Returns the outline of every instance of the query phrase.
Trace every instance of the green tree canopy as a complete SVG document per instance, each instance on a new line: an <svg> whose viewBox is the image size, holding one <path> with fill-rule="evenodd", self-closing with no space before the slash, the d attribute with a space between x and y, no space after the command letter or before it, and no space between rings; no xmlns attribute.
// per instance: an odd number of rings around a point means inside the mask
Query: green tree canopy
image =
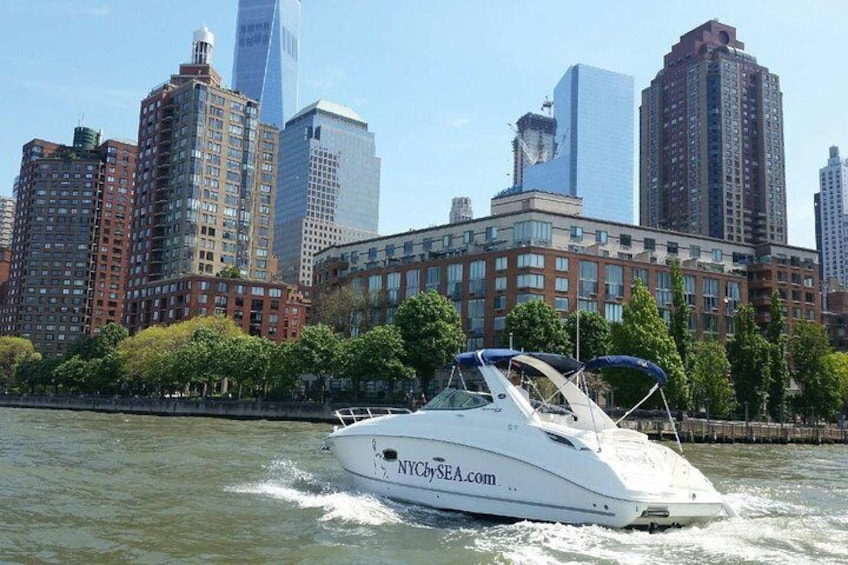
<svg viewBox="0 0 848 565"><path fill-rule="evenodd" d="M631 355L652 361L663 368L668 378L666 389L669 402L674 406L681 409L687 409L690 401L690 387L680 356L663 320L660 316L654 298L638 278L631 290L631 300L623 305L623 322L612 327L612 350L618 354ZM650 377L637 371L625 370L608 370L604 376L615 389L616 399L623 404L634 404L642 398L654 383ZM662 407L662 400L655 394L647 403L648 407Z"/></svg>
<svg viewBox="0 0 848 565"><path fill-rule="evenodd" d="M243 333L233 320L222 316L199 317L168 326L152 326L118 343L117 352L120 360L123 377L132 389L164 392L178 390L187 379L174 368L175 359L165 359L166 356L191 342L197 329L203 327L212 329L224 339Z"/></svg>
<svg viewBox="0 0 848 565"><path fill-rule="evenodd" d="M338 334L344 337L350 337L356 333L367 331L367 322L370 318L371 302L368 295L356 290L349 284L323 293L319 296L313 310L315 320L330 327Z"/></svg>
<svg viewBox="0 0 848 565"><path fill-rule="evenodd" d="M673 339L684 368L689 368L691 359L690 358L692 347L692 336L689 328L690 320L690 309L684 291L684 278L678 261L672 261L670 274L673 297L673 307L671 311L669 333Z"/></svg>
<svg viewBox="0 0 848 565"><path fill-rule="evenodd" d="M792 336L789 341L789 349L793 367L793 377L801 389L799 404L805 418L810 417L832 419L841 407L838 376L827 370L824 360L832 351L825 329L821 324L804 320L796 320L793 326Z"/></svg>
<svg viewBox="0 0 848 565"><path fill-rule="evenodd" d="M360 391L361 383L365 381L383 381L391 383L412 377L412 370L403 363L404 353L404 346L402 337L398 328L390 325L382 325L373 328L363 335L342 342L339 358L339 375L350 380L354 394L357 398Z"/></svg>
<svg viewBox="0 0 848 565"><path fill-rule="evenodd" d="M15 375L15 371L19 364L25 361L37 361L41 359L41 354L37 352L34 346L30 340L18 337L0 337L0 375L2 375L4 388L8 390L14 385Z"/></svg>
<svg viewBox="0 0 848 565"><path fill-rule="evenodd" d="M466 345L460 317L453 305L448 299L434 291L423 292L402 301L394 316L393 323L399 330L404 342L406 364L414 369L423 390L427 390L430 382L437 370L450 362L456 354L462 351Z"/></svg>
<svg viewBox="0 0 848 565"><path fill-rule="evenodd" d="M219 373L223 377L232 382L236 390L235 398L241 398L245 389L253 390L258 387L263 390L273 374L271 366L274 356L275 344L266 338L250 336L242 334L224 339L216 348L214 352Z"/></svg>
<svg viewBox="0 0 848 565"><path fill-rule="evenodd" d="M509 340L508 336L512 336L513 347L524 351L568 354L571 348L571 344L560 316L550 305L541 300L533 300L516 305L505 317L505 340Z"/></svg>
<svg viewBox="0 0 848 565"><path fill-rule="evenodd" d="M787 391L789 384L789 373L786 348L787 344L787 339L783 331L784 325L784 318L780 298L776 288L772 294L769 311L770 317L765 333L766 338L771 347L769 354L769 379L767 405L768 412L772 419L779 420L783 418L786 407Z"/></svg>
<svg viewBox="0 0 848 565"><path fill-rule="evenodd" d="M241 279L242 275L240 269L234 265L230 265L220 270L215 276L221 278L236 279Z"/></svg>
<svg viewBox="0 0 848 565"><path fill-rule="evenodd" d="M843 410L848 406L848 353L842 352L835 352L826 356L823 361L824 370L836 376L838 383L839 396L841 401Z"/></svg>
<svg viewBox="0 0 848 565"><path fill-rule="evenodd" d="M573 346L574 357L577 357L577 319L579 315L579 359L584 360L589 360L595 357L609 354L611 350L611 332L610 325L603 316L596 312L574 310L564 320L564 326L570 342Z"/></svg>
<svg viewBox="0 0 848 565"><path fill-rule="evenodd" d="M323 323L304 327L298 339L294 341L289 351L289 361L291 369L298 375L313 374L319 379L321 399L322 401L327 377L334 374L337 368L337 358L340 346L340 340L332 329Z"/></svg>
<svg viewBox="0 0 848 565"><path fill-rule="evenodd" d="M695 408L705 407L711 414L721 417L729 414L736 408L736 401L730 378L730 365L725 347L722 343L712 338L698 341L695 347L690 377Z"/></svg>
<svg viewBox="0 0 848 565"><path fill-rule="evenodd" d="M735 314L736 329L733 339L728 345L728 358L730 362L732 378L737 401L740 406L747 406L749 413L756 415L761 414L764 406L770 381L770 361L771 347L761 333L755 321L753 308L749 305L741 305Z"/></svg>

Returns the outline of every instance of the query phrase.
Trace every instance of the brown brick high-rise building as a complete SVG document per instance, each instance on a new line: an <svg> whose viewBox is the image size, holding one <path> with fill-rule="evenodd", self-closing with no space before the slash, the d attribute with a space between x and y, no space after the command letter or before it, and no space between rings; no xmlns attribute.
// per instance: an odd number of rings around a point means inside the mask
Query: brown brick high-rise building
<svg viewBox="0 0 848 565"><path fill-rule="evenodd" d="M219 75L211 65L213 35L205 27L194 34L191 63L181 64L178 73L156 88L141 102L139 129L139 157L124 324L132 334L153 325L164 325L200 315L222 314L234 318L249 333L279 340L297 335L298 321L305 319L302 296L297 289L270 282L277 269L272 255L278 128L259 122L259 102L223 86ZM225 271L228 278L215 285L215 276ZM244 287L250 292L231 290Z"/></svg>
<svg viewBox="0 0 848 565"><path fill-rule="evenodd" d="M121 323L136 159L136 145L110 140L101 143L98 132L84 127L76 127L72 147L35 139L24 145L19 179L15 189L17 202L8 288L0 326L3 334L29 338L43 355L62 355L79 336L91 334L109 322Z"/></svg>
<svg viewBox="0 0 848 565"><path fill-rule="evenodd" d="M778 77L757 63L756 58L744 51L744 44L736 38L736 28L712 20L683 35L664 58L664 67L642 93L640 112L640 225L700 235L728 241L755 244L787 242L782 99Z"/></svg>

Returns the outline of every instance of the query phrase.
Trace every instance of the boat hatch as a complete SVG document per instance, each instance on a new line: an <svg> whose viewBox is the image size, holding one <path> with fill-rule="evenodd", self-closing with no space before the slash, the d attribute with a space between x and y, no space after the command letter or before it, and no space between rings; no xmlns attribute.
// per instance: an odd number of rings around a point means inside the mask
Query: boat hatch
<svg viewBox="0 0 848 565"><path fill-rule="evenodd" d="M669 511L667 507L649 507L641 513L641 517L646 518L669 518Z"/></svg>

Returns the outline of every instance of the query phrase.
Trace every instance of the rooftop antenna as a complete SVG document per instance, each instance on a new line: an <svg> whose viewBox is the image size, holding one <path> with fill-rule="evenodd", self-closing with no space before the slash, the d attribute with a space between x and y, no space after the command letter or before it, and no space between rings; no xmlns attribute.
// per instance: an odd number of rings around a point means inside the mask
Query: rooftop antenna
<svg viewBox="0 0 848 565"><path fill-rule="evenodd" d="M81 112L78 124L79 127L83 126L84 122L84 112Z"/></svg>

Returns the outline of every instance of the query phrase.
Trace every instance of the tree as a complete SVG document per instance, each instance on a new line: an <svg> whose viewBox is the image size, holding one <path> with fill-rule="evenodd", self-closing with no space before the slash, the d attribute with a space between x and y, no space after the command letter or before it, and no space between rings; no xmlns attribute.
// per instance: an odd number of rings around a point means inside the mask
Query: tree
<svg viewBox="0 0 848 565"><path fill-rule="evenodd" d="M734 410L736 405L733 388L730 379L730 365L724 345L711 337L698 342L694 350L690 375L695 409L706 406L708 413L718 416L726 416Z"/></svg>
<svg viewBox="0 0 848 565"><path fill-rule="evenodd" d="M318 379L320 388L320 396L322 401L326 384L326 379L335 372L340 343L339 339L330 327L324 324L317 324L304 327L299 338L294 342L289 352L292 368L298 375L309 374L315 375Z"/></svg>
<svg viewBox="0 0 848 565"><path fill-rule="evenodd" d="M789 380L789 371L786 356L786 347L787 339L783 332L784 320L778 291L775 289L771 297L769 322L766 328L765 336L771 347L769 355L769 371L770 379L768 387L768 395L767 404L768 412L772 419L779 420L783 418L786 407L786 396Z"/></svg>
<svg viewBox="0 0 848 565"><path fill-rule="evenodd" d="M691 361L692 337L689 327L690 323L690 311L684 290L684 280L678 261L672 261L670 274L673 297L673 307L670 316L670 324L669 331L672 337L684 367L688 369Z"/></svg>
<svg viewBox="0 0 848 565"><path fill-rule="evenodd" d="M391 383L410 378L413 371L403 363L404 348L403 339L399 330L396 326L382 325L373 328L363 335L342 342L339 358L339 376L349 379L356 399L363 381L382 381Z"/></svg>
<svg viewBox="0 0 848 565"><path fill-rule="evenodd" d="M793 377L801 390L799 405L805 417L832 419L840 409L839 380L837 375L826 370L824 360L832 351L825 329L821 324L798 319L793 326L793 332L788 344L793 367Z"/></svg>
<svg viewBox="0 0 848 565"><path fill-rule="evenodd" d="M35 361L41 359L41 355L36 350L31 341L27 339L18 337L0 337L0 375L2 375L4 387L7 390L13 386L16 369L20 363L29 360Z"/></svg>
<svg viewBox="0 0 848 565"><path fill-rule="evenodd" d="M242 279L242 274L239 268L234 265L230 265L220 270L216 275L216 277L222 278L237 279Z"/></svg>
<svg viewBox="0 0 848 565"><path fill-rule="evenodd" d="M823 367L826 372L835 375L838 382L839 395L843 411L848 407L848 353L840 352L835 352L826 356L823 360Z"/></svg>
<svg viewBox="0 0 848 565"><path fill-rule="evenodd" d="M426 391L430 381L437 370L450 362L455 354L459 353L466 345L460 317L453 305L448 299L434 291L423 292L402 301L394 316L393 323L399 330L404 342L406 364L414 369L422 389Z"/></svg>
<svg viewBox="0 0 848 565"><path fill-rule="evenodd" d="M362 331L362 320L370 315L370 306L367 302L363 293L356 290L350 285L346 285L321 294L317 300L313 312L316 321L329 326L338 334L344 337L350 337L356 333L354 330Z"/></svg>
<svg viewBox="0 0 848 565"><path fill-rule="evenodd" d="M219 334L223 339L244 333L232 320L221 315L195 318L168 326L152 326L120 342L117 348L118 357L120 361L122 378L130 389L137 392L144 391L172 392L179 389L186 380L174 366L175 359L165 359L171 354L191 342L196 330L201 327L210 328Z"/></svg>
<svg viewBox="0 0 848 565"><path fill-rule="evenodd" d="M668 378L667 388L669 400L676 408L687 409L690 401L690 386L680 356L663 320L660 315L654 298L638 278L631 291L631 300L623 305L623 323L612 326L612 348L616 353L636 356L653 362L663 368ZM609 370L604 376L615 388L616 398L624 404L633 404L642 398L653 384L648 376L635 370ZM655 396L650 399L647 405L657 407L662 405L661 399Z"/></svg>
<svg viewBox="0 0 848 565"><path fill-rule="evenodd" d="M765 404L770 378L770 355L771 347L761 333L755 321L753 308L749 305L741 305L735 314L736 331L732 341L728 345L728 356L731 366L731 372L738 405L743 405L752 410L754 414L760 414Z"/></svg>
<svg viewBox="0 0 848 565"><path fill-rule="evenodd" d="M597 312L575 310L564 319L564 325L569 341L573 346L575 359L577 355L577 320L579 315L579 358L587 360L609 354L611 347L611 335L610 324Z"/></svg>
<svg viewBox="0 0 848 565"><path fill-rule="evenodd" d="M505 317L505 336L511 335L514 347L525 351L567 354L572 347L560 316L550 305L541 300L532 300L516 305Z"/></svg>
<svg viewBox="0 0 848 565"><path fill-rule="evenodd" d="M272 373L271 365L275 348L275 344L266 338L250 336L242 334L230 337L222 341L215 351L215 361L220 375L233 383L236 391L236 398L241 398L245 388L254 389L258 386L263 391Z"/></svg>

